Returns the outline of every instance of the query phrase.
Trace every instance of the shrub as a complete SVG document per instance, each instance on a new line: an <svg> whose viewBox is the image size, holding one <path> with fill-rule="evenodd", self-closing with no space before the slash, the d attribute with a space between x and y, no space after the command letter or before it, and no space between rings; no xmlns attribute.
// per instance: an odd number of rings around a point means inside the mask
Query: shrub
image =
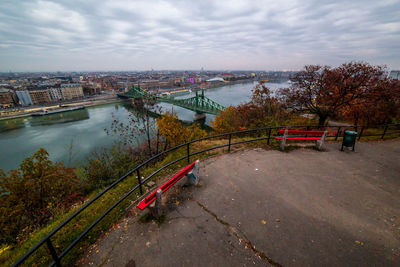
<svg viewBox="0 0 400 267"><path fill-rule="evenodd" d="M68 206L62 202L77 190L78 180L73 168L66 167L61 163L54 164L49 158L49 154L45 149L41 148L30 157L26 158L22 163L19 169L13 170L7 175L0 169L0 238L1 242L12 243L18 241L18 235L26 234L32 231L35 227L45 225L57 210L57 209Z"/></svg>

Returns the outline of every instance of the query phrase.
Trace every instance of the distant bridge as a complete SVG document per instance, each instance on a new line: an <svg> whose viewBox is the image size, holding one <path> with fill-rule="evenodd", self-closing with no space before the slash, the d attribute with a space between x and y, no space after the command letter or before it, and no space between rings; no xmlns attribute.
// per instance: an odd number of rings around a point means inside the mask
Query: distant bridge
<svg viewBox="0 0 400 267"><path fill-rule="evenodd" d="M199 114L205 114L205 113L209 114L218 115L220 111L225 109L225 107L214 101L204 96L204 91L203 89L200 95L197 91L195 96L190 98L180 99L176 99L171 96L157 96L146 91L140 88L139 84L138 86L134 86L127 92L123 94L118 94L119 97L124 98L130 98L139 99L148 97L154 99L158 102L162 102L171 104L191 110Z"/></svg>

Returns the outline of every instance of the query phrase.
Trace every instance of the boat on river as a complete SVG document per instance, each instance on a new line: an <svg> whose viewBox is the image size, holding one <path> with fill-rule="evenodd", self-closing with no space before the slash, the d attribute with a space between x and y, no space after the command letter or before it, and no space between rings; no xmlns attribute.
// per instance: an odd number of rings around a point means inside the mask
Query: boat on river
<svg viewBox="0 0 400 267"><path fill-rule="evenodd" d="M77 106L75 107L70 107L64 108L53 110L42 109L42 110L43 111L32 114L32 116L43 116L47 115L60 113L72 111L84 109L86 108L83 106Z"/></svg>

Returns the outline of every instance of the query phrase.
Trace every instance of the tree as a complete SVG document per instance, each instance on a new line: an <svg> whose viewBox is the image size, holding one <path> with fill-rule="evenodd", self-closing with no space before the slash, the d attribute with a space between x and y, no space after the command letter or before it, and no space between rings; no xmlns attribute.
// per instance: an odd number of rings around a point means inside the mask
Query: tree
<svg viewBox="0 0 400 267"><path fill-rule="evenodd" d="M14 242L18 234L25 228L31 229L36 226L45 224L52 216L55 211L62 206L62 201L75 192L77 188L78 180L73 168L66 167L61 163L54 164L49 158L49 154L45 149L41 148L30 157L26 158L22 163L19 169L13 170L7 175L0 169L0 237L1 241Z"/></svg>
<svg viewBox="0 0 400 267"><path fill-rule="evenodd" d="M290 117L285 107L277 98L272 96L269 88L265 84L265 82L260 82L252 91L252 97L250 103L249 103L251 107L246 109L251 110L255 110L257 114L252 114L245 119L246 122L251 121L252 118L257 118L255 125L251 125L254 127L261 127L270 125L275 122L280 122L284 121ZM240 112L245 114L246 110L245 104L238 107Z"/></svg>
<svg viewBox="0 0 400 267"><path fill-rule="evenodd" d="M354 100L340 110L340 116L347 120L351 120L356 126L360 123L366 125L391 123L393 119L398 118L400 114L400 81L384 78L374 87L370 89L365 97Z"/></svg>
<svg viewBox="0 0 400 267"><path fill-rule="evenodd" d="M198 124L193 124L185 128L181 122L180 122L176 113L172 113L167 110L161 117L157 119L157 125L159 132L160 136L163 136L168 145L171 147L196 139L204 137L208 134L206 131L201 129Z"/></svg>
<svg viewBox="0 0 400 267"><path fill-rule="evenodd" d="M380 66L371 66L370 64L362 62L350 62L333 69L326 66L312 65L306 66L292 78L292 85L290 88L280 89L279 93L281 98L286 104L291 109L304 112L305 111L318 116L319 120L319 125L324 125L328 117L333 117L339 114L340 109L359 99L367 96L369 91L376 87L381 79L384 67Z"/></svg>
<svg viewBox="0 0 400 267"><path fill-rule="evenodd" d="M210 122L212 128L219 133L224 133L231 132L239 130L243 130L245 129L243 120L241 115L237 107L232 106L228 106L225 110L221 111L219 115L215 116L214 120Z"/></svg>
<svg viewBox="0 0 400 267"><path fill-rule="evenodd" d="M161 110L156 104L155 97L149 96L144 96L143 98L137 99L133 99L133 102L130 107L127 121L125 122L117 118L113 115L113 121L110 129L104 129L109 134L117 135L120 139L121 143L126 146L136 146L138 147L142 145L143 141L146 143L147 149L146 148L147 155L151 157L153 154L153 150L152 141L155 135L158 137L156 121L153 117L157 117Z"/></svg>
<svg viewBox="0 0 400 267"><path fill-rule="evenodd" d="M211 122L211 126L219 133L223 133L244 130L248 128L254 128L263 127L282 122L289 118L289 114L285 109L284 105L281 104L276 97L271 96L271 92L264 82L260 82L252 91L252 97L250 102L235 107L229 106L223 111Z"/></svg>

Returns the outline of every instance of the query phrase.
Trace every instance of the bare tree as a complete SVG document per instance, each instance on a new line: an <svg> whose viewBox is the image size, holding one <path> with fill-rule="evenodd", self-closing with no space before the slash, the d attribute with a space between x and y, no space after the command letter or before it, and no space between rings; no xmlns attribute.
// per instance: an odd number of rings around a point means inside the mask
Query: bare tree
<svg viewBox="0 0 400 267"><path fill-rule="evenodd" d="M113 115L113 120L110 129L105 129L106 133L119 136L120 142L126 146L141 146L144 142L146 145L146 151L149 156L153 156L153 140L156 135L158 137L157 125L155 119L161 111L161 109L156 103L155 97L151 96L146 96L139 99L133 99L129 109L128 120L125 122L117 118Z"/></svg>

